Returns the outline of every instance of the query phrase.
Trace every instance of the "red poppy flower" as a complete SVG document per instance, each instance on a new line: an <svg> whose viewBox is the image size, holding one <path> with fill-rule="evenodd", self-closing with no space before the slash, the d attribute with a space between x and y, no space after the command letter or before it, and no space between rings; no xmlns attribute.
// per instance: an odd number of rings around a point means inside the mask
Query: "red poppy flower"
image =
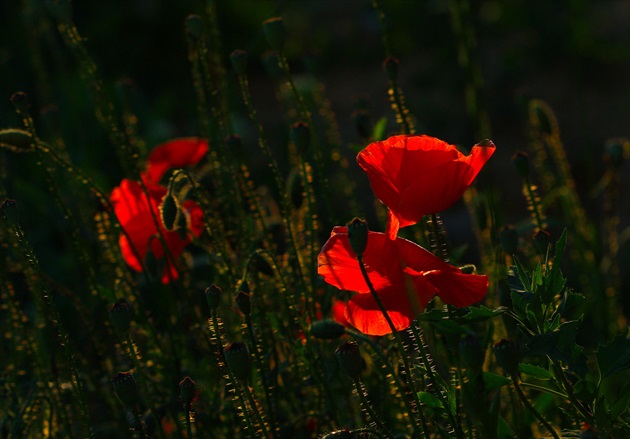
<svg viewBox="0 0 630 439"><path fill-rule="evenodd" d="M119 242L124 259L131 268L137 271L142 271L142 265L131 248L133 246L141 258L145 258L150 248L157 260L163 258L165 253L162 243L158 238L158 232L153 215L161 222L158 207L167 190L165 187L154 185L147 186L150 200L148 200L139 183L125 178L118 187L114 188L110 198L116 215L125 231L129 235L131 242L121 233ZM190 232L197 238L203 230L203 215L199 206L194 201L188 200L183 203L183 212L187 219L187 224ZM184 249L192 240L189 232L184 239L178 231L167 232L161 223L160 230L171 255L176 259L180 256ZM166 257L166 264L162 278L162 283L167 283L172 279L176 279L178 275L177 267Z"/></svg>
<svg viewBox="0 0 630 439"><path fill-rule="evenodd" d="M478 144L473 147L470 155L466 156L459 152L456 147L436 138L425 136L417 136L397 135L383 141L372 143L358 154L357 162L368 175L374 193L390 210L390 224L388 224L388 233L393 240L399 228L415 224L425 215L437 213L450 207L460 198L496 149L492 141L486 145Z"/></svg>
<svg viewBox="0 0 630 439"><path fill-rule="evenodd" d="M149 184L158 184L166 172L171 169L176 168L182 168L188 166L194 166L204 157L208 150L208 144L205 139L192 137L172 140L156 147L149 155L147 172L143 174L143 180Z"/></svg>
<svg viewBox="0 0 630 439"><path fill-rule="evenodd" d="M346 318L345 314L347 306L347 303L341 300L333 299L332 312L334 321L343 325L346 327L350 325Z"/></svg>
<svg viewBox="0 0 630 439"><path fill-rule="evenodd" d="M407 328L416 315L414 309L424 308L434 295L438 295L445 303L460 307L464 307L480 301L486 295L488 284L487 276L465 274L459 269L448 264L425 249L410 241L400 238L392 240L384 233L369 232L367 247L363 254L363 258L370 281L398 331ZM318 273L323 276L326 282L340 289L357 292L347 304L345 316L350 324L366 335L383 335L391 332L390 328L372 296L364 278L361 273L357 259L348 239L347 227L335 227L320 253L318 259Z"/></svg>

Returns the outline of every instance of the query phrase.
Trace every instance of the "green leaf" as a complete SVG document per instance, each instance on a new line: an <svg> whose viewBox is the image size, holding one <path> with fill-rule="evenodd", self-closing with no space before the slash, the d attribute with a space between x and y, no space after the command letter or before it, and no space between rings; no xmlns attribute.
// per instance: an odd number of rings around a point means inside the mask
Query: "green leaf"
<svg viewBox="0 0 630 439"><path fill-rule="evenodd" d="M458 320L469 322L479 322L487 320L498 316L508 311L508 307L499 307L495 309L491 309L483 305L479 307L470 307L468 313L458 318Z"/></svg>
<svg viewBox="0 0 630 439"><path fill-rule="evenodd" d="M542 265L539 261L532 274L531 284L530 291L534 292L538 292L539 288L538 287L544 284L543 283Z"/></svg>
<svg viewBox="0 0 630 439"><path fill-rule="evenodd" d="M532 285L531 279L520 262L518 258L514 257L515 266L510 267L510 271L514 271L518 277L525 291L532 291L527 289Z"/></svg>
<svg viewBox="0 0 630 439"><path fill-rule="evenodd" d="M419 401L426 405L428 407L436 409L442 409L443 405L440 399L428 392L418 392L418 397Z"/></svg>
<svg viewBox="0 0 630 439"><path fill-rule="evenodd" d="M387 123L387 119L386 117L382 117L382 118L378 120L374 126L372 136L376 142L384 139L385 138L385 134Z"/></svg>
<svg viewBox="0 0 630 439"><path fill-rule="evenodd" d="M600 346L596 354L597 360L601 375L602 380L609 376L624 370L630 368L630 339L625 334L621 334L606 345Z"/></svg>
<svg viewBox="0 0 630 439"><path fill-rule="evenodd" d="M427 321L431 322L440 321L449 318L448 312L440 308L435 308L427 312L425 312L417 316L415 320L420 321Z"/></svg>
<svg viewBox="0 0 630 439"><path fill-rule="evenodd" d="M486 390L490 390L498 388L511 383L511 379L507 377L502 376L489 372L483 372L483 378L486 388Z"/></svg>
<svg viewBox="0 0 630 439"><path fill-rule="evenodd" d="M577 333L579 321L564 322L556 331L543 334L536 335L530 339L528 346L530 355L548 355L553 359L563 361L572 369L581 376L587 373L586 361L586 357L581 346L577 345L575 341Z"/></svg>
<svg viewBox="0 0 630 439"><path fill-rule="evenodd" d="M541 367L525 363L521 363L518 368L519 372L537 379L542 380L548 380L553 378L553 374L548 370Z"/></svg>
<svg viewBox="0 0 630 439"><path fill-rule="evenodd" d="M566 246L567 236L567 230L566 227L563 231L561 236L556 243L555 251L554 264L554 268L557 267L559 268L563 258Z"/></svg>

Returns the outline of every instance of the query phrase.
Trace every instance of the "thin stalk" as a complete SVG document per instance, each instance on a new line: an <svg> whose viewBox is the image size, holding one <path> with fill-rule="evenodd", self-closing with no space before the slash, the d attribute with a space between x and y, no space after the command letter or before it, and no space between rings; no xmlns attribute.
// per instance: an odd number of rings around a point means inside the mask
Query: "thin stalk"
<svg viewBox="0 0 630 439"><path fill-rule="evenodd" d="M413 334L416 339L417 345L420 352L422 362L424 363L425 367L430 383L435 386L437 395L440 399L448 417L449 421L454 429L456 434L459 439L463 439L464 435L460 424L456 420L450 408L450 404L448 400L448 396L440 387L435 377L433 367L429 358L428 352L426 351L422 334L415 325L410 326Z"/></svg>
<svg viewBox="0 0 630 439"><path fill-rule="evenodd" d="M516 375L512 375L512 380L515 390L522 402L525 406L545 427L550 433L554 439L560 439L560 438L554 429L542 416L531 403L530 403L519 384L519 379Z"/></svg>
<svg viewBox="0 0 630 439"><path fill-rule="evenodd" d="M405 349L404 344L387 311L384 307L370 280L363 261L362 256L357 255L357 258L361 272L371 293L381 312L385 318L391 330L401 355L402 360L404 365L407 377L407 382L411 390L412 396L419 415L424 433L427 438L431 437L428 428L427 422L421 407L418 397L418 393L414 382L411 376L412 370Z"/></svg>
<svg viewBox="0 0 630 439"><path fill-rule="evenodd" d="M587 408L582 405L580 401L578 401L574 394L572 385L568 381L565 376L564 372L559 364L555 360L551 360L555 376L557 380L559 380L567 393L567 397L574 407L585 417L586 421L590 424L594 424L594 418Z"/></svg>
<svg viewBox="0 0 630 439"><path fill-rule="evenodd" d="M151 393L150 393L146 378L141 370L139 360L136 354L133 342L130 334L126 334L125 341L128 351L130 357L134 365L135 370L140 380L144 392L147 399L147 403L152 414L156 422L158 433L161 438L165 438L165 434L161 424L160 419L157 415L157 413L151 400Z"/></svg>
<svg viewBox="0 0 630 439"><path fill-rule="evenodd" d="M186 408L185 419L186 423L187 439L192 439L193 437L192 429L191 414L191 409L190 404L187 404Z"/></svg>
<svg viewBox="0 0 630 439"><path fill-rule="evenodd" d="M270 388L266 378L266 371L263 367L263 364L260 355L261 355L253 328L252 320L250 314L245 316L246 325L252 345L252 349L257 367L260 372L260 376L268 408L270 426L274 431L275 420L272 400L269 389Z"/></svg>
<svg viewBox="0 0 630 439"><path fill-rule="evenodd" d="M446 244L442 241L442 237L440 228L440 224L441 220L437 214L433 212L430 217L431 234L433 238L435 247L437 254L443 261L448 262L449 260L448 255L446 251Z"/></svg>
<svg viewBox="0 0 630 439"><path fill-rule="evenodd" d="M358 395L359 395L363 408L367 413L374 423L387 438L393 439L393 437L381 419L377 416L367 398L364 392L363 386L361 380L357 377L352 379L353 381Z"/></svg>
<svg viewBox="0 0 630 439"><path fill-rule="evenodd" d="M252 392L247 383L245 382L243 385L244 392L246 395L249 403L256 418L256 420L260 427L262 434L265 439L272 439L267 429L267 427L261 415L255 400Z"/></svg>

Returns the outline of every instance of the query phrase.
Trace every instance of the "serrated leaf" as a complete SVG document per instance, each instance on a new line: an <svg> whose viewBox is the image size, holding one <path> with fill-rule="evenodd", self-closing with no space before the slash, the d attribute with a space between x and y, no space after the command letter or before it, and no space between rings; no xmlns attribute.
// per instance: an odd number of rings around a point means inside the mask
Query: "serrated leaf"
<svg viewBox="0 0 630 439"><path fill-rule="evenodd" d="M533 336L528 343L529 355L547 355L556 360L564 361L572 369L581 376L587 373L586 360L582 347L576 344L575 340L578 328L579 321L564 322L556 331Z"/></svg>
<svg viewBox="0 0 630 439"><path fill-rule="evenodd" d="M479 322L487 320L498 316L508 311L508 307L499 307L495 309L491 309L483 305L479 307L470 307L468 313L458 318L458 320L462 320L468 322Z"/></svg>
<svg viewBox="0 0 630 439"><path fill-rule="evenodd" d="M440 308L435 308L427 312L422 313L416 317L416 321L430 321L428 322L436 321L440 321L448 318L448 312Z"/></svg>
<svg viewBox="0 0 630 439"><path fill-rule="evenodd" d="M521 281L516 271L515 267L512 266L508 271L507 284L511 291L521 293L525 292L526 288Z"/></svg>
<svg viewBox="0 0 630 439"><path fill-rule="evenodd" d="M524 363L520 363L518 367L519 372L537 379L542 380L548 380L553 378L553 374L548 370L541 367L529 364Z"/></svg>
<svg viewBox="0 0 630 439"><path fill-rule="evenodd" d="M621 334L606 345L600 346L596 354L597 360L601 375L602 380L609 376L624 370L630 368L630 339L625 334Z"/></svg>
<svg viewBox="0 0 630 439"><path fill-rule="evenodd" d="M483 372L483 378L486 388L486 390L490 390L498 388L511 383L511 379L506 377L502 376L489 372Z"/></svg>
<svg viewBox="0 0 630 439"><path fill-rule="evenodd" d="M426 405L428 407L436 409L442 409L443 405L440 399L428 392L419 392L417 393L419 401Z"/></svg>
<svg viewBox="0 0 630 439"><path fill-rule="evenodd" d="M514 257L515 266L513 266L515 269L517 275L523 286L526 290L530 287L532 283L531 279L524 268L520 262L519 258Z"/></svg>
<svg viewBox="0 0 630 439"><path fill-rule="evenodd" d="M375 141L379 141L384 139L385 137L386 128L387 124L387 117L383 117L378 120L374 126L372 134L372 136Z"/></svg>

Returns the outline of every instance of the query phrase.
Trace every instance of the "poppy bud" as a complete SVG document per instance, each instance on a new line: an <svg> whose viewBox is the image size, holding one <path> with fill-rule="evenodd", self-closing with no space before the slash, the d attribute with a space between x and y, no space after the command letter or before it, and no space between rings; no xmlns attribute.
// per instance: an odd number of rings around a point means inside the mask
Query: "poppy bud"
<svg viewBox="0 0 630 439"><path fill-rule="evenodd" d="M273 17L263 22L263 31L268 42L273 49L281 53L286 39L286 32L283 21L282 17Z"/></svg>
<svg viewBox="0 0 630 439"><path fill-rule="evenodd" d="M541 133L550 135L554 132L555 121L549 117L554 115L548 113L547 109L542 106L538 104L534 106L534 115L536 124Z"/></svg>
<svg viewBox="0 0 630 439"><path fill-rule="evenodd" d="M11 101L15 108L18 112L27 111L30 106L28 95L24 92L14 92L10 98Z"/></svg>
<svg viewBox="0 0 630 439"><path fill-rule="evenodd" d="M238 76L245 76L247 72L247 52L243 50L234 50L230 55L230 59L233 69Z"/></svg>
<svg viewBox="0 0 630 439"><path fill-rule="evenodd" d="M251 303L249 294L242 291L239 291L237 295L235 300L239 309L243 315L247 316L251 315Z"/></svg>
<svg viewBox="0 0 630 439"><path fill-rule="evenodd" d="M307 156L310 140L310 132L307 124L300 121L292 125L290 135L293 142L299 154L305 157Z"/></svg>
<svg viewBox="0 0 630 439"><path fill-rule="evenodd" d="M536 250L539 254L544 255L547 251L550 241L551 234L543 229L538 229L535 234L533 238L534 244Z"/></svg>
<svg viewBox="0 0 630 439"><path fill-rule="evenodd" d="M189 230L189 214L186 212L181 212L177 217L175 229L178 233L179 237L184 241L188 238Z"/></svg>
<svg viewBox="0 0 630 439"><path fill-rule="evenodd" d="M354 218L347 226L348 233L348 237L351 247L357 256L357 257L361 257L367 245L368 235L369 230L368 225L366 221L358 218Z"/></svg>
<svg viewBox="0 0 630 439"><path fill-rule="evenodd" d="M391 82L395 82L397 80L399 61L395 58L390 56L386 58L383 64L383 68L386 72Z"/></svg>
<svg viewBox="0 0 630 439"><path fill-rule="evenodd" d="M189 377L187 376L179 383L180 393L180 398L185 407L189 408L193 404L197 398L199 393L197 383Z"/></svg>
<svg viewBox="0 0 630 439"><path fill-rule="evenodd" d="M121 334L125 334L129 331L130 327L131 319L129 307L126 301L123 299L116 303L110 308L109 313L110 319L113 327L117 333Z"/></svg>
<svg viewBox="0 0 630 439"><path fill-rule="evenodd" d="M478 337L472 335L468 335L459 341L459 353L465 365L471 372L478 373L482 370L485 355Z"/></svg>
<svg viewBox="0 0 630 439"><path fill-rule="evenodd" d="M236 379L243 381L247 381L251 371L251 359L246 345L241 342L233 342L224 351L226 363L234 375Z"/></svg>
<svg viewBox="0 0 630 439"><path fill-rule="evenodd" d="M322 320L312 323L310 330L310 334L317 338L322 339L335 339L341 337L345 332L345 327L341 324L335 321L331 320Z"/></svg>
<svg viewBox="0 0 630 439"><path fill-rule="evenodd" d="M243 146L242 141L239 135L235 134L231 134L225 138L225 143L227 147L229 153L231 153L233 157L239 159L242 155L243 150Z"/></svg>
<svg viewBox="0 0 630 439"><path fill-rule="evenodd" d="M518 234L516 230L513 226L509 225L501 229L499 237L500 242L504 252L509 255L512 255L516 253L518 246Z"/></svg>
<svg viewBox="0 0 630 439"><path fill-rule="evenodd" d="M511 340L503 339L494 344L493 348L497 362L501 368L505 370L508 374L513 375L517 373L519 361L520 361L520 350L517 344Z"/></svg>
<svg viewBox="0 0 630 439"><path fill-rule="evenodd" d="M298 209L302 206L304 199L304 188L302 184L302 180L299 172L293 170L289 176L287 183L288 187L289 196L292 203L295 208Z"/></svg>
<svg viewBox="0 0 630 439"><path fill-rule="evenodd" d="M189 15L186 20L186 29L189 35L195 39L200 40L202 36L202 29L203 27L201 18L197 15Z"/></svg>
<svg viewBox="0 0 630 439"><path fill-rule="evenodd" d="M123 404L129 408L134 409L139 407L140 403L140 398L137 383L132 372L119 372L111 381L116 394Z"/></svg>
<svg viewBox="0 0 630 439"><path fill-rule="evenodd" d="M179 221L181 214L181 210L178 201L169 189L169 192L165 195L159 208L160 215L162 222L164 226L167 231L174 231L176 226Z"/></svg>
<svg viewBox="0 0 630 439"><path fill-rule="evenodd" d="M214 282L211 286L206 288L205 293L207 303L211 310L216 310L220 302L222 291Z"/></svg>
<svg viewBox="0 0 630 439"><path fill-rule="evenodd" d="M521 178L525 179L529 177L529 158L527 153L523 152L517 152L512 159L515 166Z"/></svg>
<svg viewBox="0 0 630 439"><path fill-rule="evenodd" d="M354 124L358 134L363 140L367 140L371 138L372 134L372 123L370 119L367 111L363 110L358 110L353 112L352 117Z"/></svg>
<svg viewBox="0 0 630 439"><path fill-rule="evenodd" d="M342 369L352 378L359 378L363 370L364 366L363 360L360 354L357 342L351 341L339 346L335 351L337 358Z"/></svg>
<svg viewBox="0 0 630 439"><path fill-rule="evenodd" d="M8 148L12 151L17 153L24 152L28 152L34 148L33 140L31 134L26 131L17 129L6 129L4 130L0 130L0 145Z"/></svg>

